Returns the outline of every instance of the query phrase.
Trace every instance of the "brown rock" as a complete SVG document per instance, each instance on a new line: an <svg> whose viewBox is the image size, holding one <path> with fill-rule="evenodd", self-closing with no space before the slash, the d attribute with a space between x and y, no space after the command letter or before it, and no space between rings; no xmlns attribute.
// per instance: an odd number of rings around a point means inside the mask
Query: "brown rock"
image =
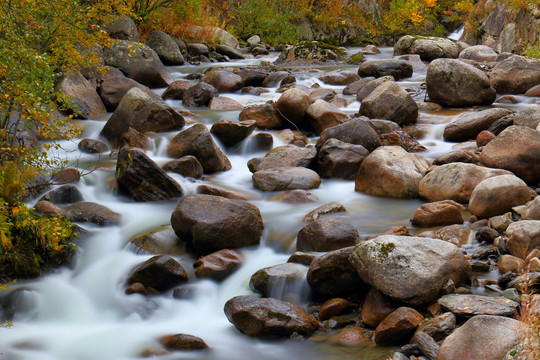
<svg viewBox="0 0 540 360"><path fill-rule="evenodd" d="M519 304L513 301L500 296L460 295L452 294L441 297L438 302L444 310L453 312L456 316L469 317L479 315L491 315L511 317L515 315Z"/></svg>
<svg viewBox="0 0 540 360"><path fill-rule="evenodd" d="M169 255L178 256L186 254L185 243L178 238L171 227L167 226L163 226L145 233L137 235L129 241L138 248L155 255Z"/></svg>
<svg viewBox="0 0 540 360"><path fill-rule="evenodd" d="M399 130L388 133L383 134L380 136L381 140L383 146L400 146L408 152L420 152L428 150L415 139L415 138L404 131Z"/></svg>
<svg viewBox="0 0 540 360"><path fill-rule="evenodd" d="M192 264L195 270L195 275L199 278L208 278L219 281L223 280L239 268L244 263L244 256L239 251L228 249L224 249L202 257Z"/></svg>
<svg viewBox="0 0 540 360"><path fill-rule="evenodd" d="M423 320L423 316L414 309L406 307L400 307L387 316L375 329L374 338L375 343L379 345L397 345L405 343L412 337L416 329Z"/></svg>
<svg viewBox="0 0 540 360"><path fill-rule="evenodd" d="M340 346L352 347L356 347L370 342L370 337L367 332L363 329L359 327L351 327L341 331L330 339L330 342Z"/></svg>
<svg viewBox="0 0 540 360"><path fill-rule="evenodd" d="M446 338L441 347L438 356L438 360L476 360L480 359L487 360L500 360L515 346L521 341L521 330L522 324L516 320L498 316L479 315L472 318Z"/></svg>
<svg viewBox="0 0 540 360"><path fill-rule="evenodd" d="M245 107L244 106L235 100L232 99L227 97L221 96L217 96L219 97L214 97L210 99L208 106L209 110L220 110L224 111L235 110L241 110Z"/></svg>
<svg viewBox="0 0 540 360"><path fill-rule="evenodd" d="M262 235L263 223L259 209L246 201L230 199L217 196L196 194L186 196L182 199L171 215L171 223L176 234L183 240L191 244L198 253L206 254L228 248L233 249L258 244Z"/></svg>
<svg viewBox="0 0 540 360"><path fill-rule="evenodd" d="M360 80L359 76L355 73L338 70L332 71L319 76L319 79L323 82L330 85L348 85L356 81Z"/></svg>
<svg viewBox="0 0 540 360"><path fill-rule="evenodd" d="M540 220L523 220L521 221L515 222L509 225L506 231L506 235L509 236L507 247L509 253L522 259L526 257L529 253L535 249L540 249Z"/></svg>
<svg viewBox="0 0 540 360"><path fill-rule="evenodd" d="M415 214L412 220L412 224L415 226L424 227L429 227L443 225L460 224L464 222L460 212L465 210L465 207L452 200L446 200L442 201L424 204L416 210Z"/></svg>
<svg viewBox="0 0 540 360"><path fill-rule="evenodd" d="M211 128L210 132L215 136L226 146L232 146L238 143L246 138L254 131L256 124L256 120L248 120L236 122L225 120L221 120L213 124Z"/></svg>
<svg viewBox="0 0 540 360"><path fill-rule="evenodd" d="M312 222L318 220L321 215L325 215L340 212L347 212L346 208L338 202L331 202L318 207L309 213L304 216L303 221L308 222Z"/></svg>
<svg viewBox="0 0 540 360"><path fill-rule="evenodd" d="M187 107L198 107L207 106L211 99L215 97L219 96L218 90L211 85L205 82L201 82L186 89L182 98L183 105Z"/></svg>
<svg viewBox="0 0 540 360"><path fill-rule="evenodd" d="M317 143L317 147L321 146L330 139L336 139L350 144L361 145L371 152L381 145L381 141L378 134L370 125L367 118L363 117L361 118L353 119L342 124L327 129L322 132Z"/></svg>
<svg viewBox="0 0 540 360"><path fill-rule="evenodd" d="M324 130L340 124L349 119L349 116L337 107L323 100L317 100L307 108L306 113L309 118L309 124L313 127L315 131L319 134Z"/></svg>
<svg viewBox="0 0 540 360"><path fill-rule="evenodd" d="M312 170L302 167L290 167L286 168L280 168L256 171L252 176L254 185L257 189L264 191L277 191L301 189L307 190L317 188L319 187L321 180L318 174Z"/></svg>
<svg viewBox="0 0 540 360"><path fill-rule="evenodd" d="M434 340L438 341L442 340L452 333L456 327L456 316L451 312L447 312L437 316L424 322L418 327L417 332L421 331L431 336Z"/></svg>
<svg viewBox="0 0 540 360"><path fill-rule="evenodd" d="M178 80L170 84L161 96L164 99L173 99L182 100L186 91L192 86L194 86L196 83L189 81L182 80Z"/></svg>
<svg viewBox="0 0 540 360"><path fill-rule="evenodd" d="M48 217L63 217L64 213L62 209L50 202L45 200L40 201L34 205L34 209L39 212Z"/></svg>
<svg viewBox="0 0 540 360"><path fill-rule="evenodd" d="M333 316L343 314L351 308L351 304L347 300L340 298L334 298L326 301L322 304L319 313L319 321L323 321L329 319Z"/></svg>
<svg viewBox="0 0 540 360"><path fill-rule="evenodd" d="M129 90L135 87L141 89L141 90L150 92L149 88L132 79L127 78L121 72L119 75L107 76L102 79L98 86L98 91L103 103L108 111L114 111L118 106L122 99Z"/></svg>
<svg viewBox="0 0 540 360"><path fill-rule="evenodd" d="M103 226L117 225L120 223L121 215L102 205L92 202L81 201L71 205L63 207L62 210L66 218L73 222L88 222Z"/></svg>
<svg viewBox="0 0 540 360"><path fill-rule="evenodd" d="M165 349L174 351L175 350L185 351L188 350L200 350L207 349L208 345L200 338L195 336L184 334L177 334L165 336L159 339L160 344L165 347Z"/></svg>
<svg viewBox="0 0 540 360"><path fill-rule="evenodd" d="M524 261L521 259L517 257L510 255L507 254L500 256L497 262L497 267L500 274L503 274L510 271L517 273L521 271L523 267Z"/></svg>
<svg viewBox="0 0 540 360"><path fill-rule="evenodd" d="M523 56L514 55L498 63L490 72L490 79L492 87L500 94L522 94L540 82L540 60Z"/></svg>
<svg viewBox="0 0 540 360"><path fill-rule="evenodd" d="M316 202L318 201L318 197L312 194L305 190L293 190L287 191L277 194L270 198L271 201L279 201L292 204L299 203L303 203Z"/></svg>
<svg viewBox="0 0 540 360"><path fill-rule="evenodd" d="M74 110L76 117L84 119L93 119L98 115L106 113L105 107L101 99L97 93L95 87L78 72L73 71L60 78L56 87L56 90L66 95L75 106Z"/></svg>
<svg viewBox="0 0 540 360"><path fill-rule="evenodd" d="M238 296L229 300L225 305L224 310L227 317L240 331L249 336L256 337L288 337L294 333L297 333L304 336L310 336L319 326L317 320L302 309L289 303L275 299L265 298L259 298L252 296Z"/></svg>
<svg viewBox="0 0 540 360"><path fill-rule="evenodd" d="M361 311L362 321L368 328L375 328L391 313L399 307L398 304L375 288L373 286L368 292Z"/></svg>
<svg viewBox="0 0 540 360"><path fill-rule="evenodd" d="M340 249L349 246L354 246L359 239L358 232L354 226L342 220L331 218L320 219L310 223L301 229L298 234L296 247L298 251L330 251Z"/></svg>
<svg viewBox="0 0 540 360"><path fill-rule="evenodd" d="M444 133L443 135L445 140L450 141L464 141L470 139L475 139L480 132L488 129L499 119L510 114L510 110L499 108L490 109L474 112L466 112L460 115L456 119L445 126Z"/></svg>
<svg viewBox="0 0 540 360"><path fill-rule="evenodd" d="M204 170L202 166L196 157L191 155L188 155L168 162L161 167L166 171L173 172L179 174L185 177L200 178L204 175Z"/></svg>
<svg viewBox="0 0 540 360"><path fill-rule="evenodd" d="M240 120L256 120L257 127L263 129L283 129L283 123L278 113L270 102L265 104L251 106L246 108L241 112L239 116Z"/></svg>
<svg viewBox="0 0 540 360"><path fill-rule="evenodd" d="M81 152L90 153L90 154L103 153L109 150L108 145L103 142L99 140L93 139L84 139L79 142L78 147Z"/></svg>
<svg viewBox="0 0 540 360"><path fill-rule="evenodd" d="M492 140L495 138L495 134L492 133L492 132L485 130L479 133L476 138L476 143L478 147L482 147L486 145Z"/></svg>
<svg viewBox="0 0 540 360"><path fill-rule="evenodd" d="M310 105L310 100L309 95L302 91L298 89L293 88L284 92L280 97L275 104L275 108L282 117L296 125L303 125L306 112Z"/></svg>
<svg viewBox="0 0 540 360"><path fill-rule="evenodd" d="M261 159L260 163L253 167L252 171L268 170L281 168L294 167L310 167L313 163L317 155L317 151L315 147L302 148L294 145L285 145L274 148L270 151Z"/></svg>
<svg viewBox="0 0 540 360"><path fill-rule="evenodd" d="M233 92L242 88L243 86L243 82L242 77L232 72L222 70L218 69L211 69L199 81L207 83L213 86L217 91L221 93L228 92Z"/></svg>
<svg viewBox="0 0 540 360"><path fill-rule="evenodd" d="M403 60L385 59L383 60L370 60L366 61L360 65L358 71L358 75L361 77L373 76L373 77L377 78L390 75L394 77L396 81L412 76L413 68L411 64Z"/></svg>
<svg viewBox="0 0 540 360"><path fill-rule="evenodd" d="M362 100L359 112L360 114L369 118L373 118L390 120L402 125L414 123L418 117L418 107L416 103L408 93L398 84L392 81L387 81L380 85L364 99Z"/></svg>
<svg viewBox="0 0 540 360"><path fill-rule="evenodd" d="M338 178L351 180L355 179L362 162L369 153L369 151L361 145L350 144L333 138L326 141L319 150L318 157L318 172L321 177L326 178Z"/></svg>
<svg viewBox="0 0 540 360"><path fill-rule="evenodd" d="M212 186L206 185L202 184L204 185L199 185L197 188L197 194L203 194L210 195L219 196L230 199L246 200L250 200L247 197L228 191L218 188Z"/></svg>
<svg viewBox="0 0 540 360"><path fill-rule="evenodd" d="M182 266L175 260L169 256L163 255L157 255L140 264L133 269L126 283L131 284L140 283L147 287L151 287L159 291L165 291L177 285L188 281L188 274Z"/></svg>

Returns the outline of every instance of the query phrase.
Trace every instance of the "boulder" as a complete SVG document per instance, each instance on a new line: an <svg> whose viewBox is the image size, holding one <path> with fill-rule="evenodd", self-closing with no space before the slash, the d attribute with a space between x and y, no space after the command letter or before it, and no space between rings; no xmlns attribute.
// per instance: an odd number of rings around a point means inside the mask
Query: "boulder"
<svg viewBox="0 0 540 360"><path fill-rule="evenodd" d="M317 258L311 264L307 276L308 283L315 294L324 298L330 298L338 296L346 297L351 294L355 293L360 290L366 290L366 286L359 276L353 265L349 262L349 258L353 250L353 246L329 252Z"/></svg>
<svg viewBox="0 0 540 360"><path fill-rule="evenodd" d="M119 190L127 194L135 200L140 202L169 200L182 197L182 187L175 181L162 169L141 150L136 148L129 148L131 149L121 150L118 155L116 170L116 178Z"/></svg>
<svg viewBox="0 0 540 360"><path fill-rule="evenodd" d="M394 81L394 77L392 76L383 76L365 83L356 93L356 100L361 101L362 101L367 97L378 87L386 82L393 81ZM364 78L367 79L372 79L372 77L367 77L369 78Z"/></svg>
<svg viewBox="0 0 540 360"><path fill-rule="evenodd" d="M538 131L527 127L514 125L509 127L503 131L494 139L487 144L480 155L480 161L487 166L509 170L521 178L528 183L538 183L540 180L540 173L537 169L540 159L540 137Z"/></svg>
<svg viewBox="0 0 540 360"><path fill-rule="evenodd" d="M260 298L253 296L238 296L227 301L224 308L225 314L231 323L232 323L243 333L252 337L288 337L296 333L305 336L310 336L319 326L317 320L302 309L289 303L275 299L267 298Z"/></svg>
<svg viewBox="0 0 540 360"><path fill-rule="evenodd" d="M343 95L356 95L362 88L375 79L374 77L365 77L361 79L353 82L347 85L342 91Z"/></svg>
<svg viewBox="0 0 540 360"><path fill-rule="evenodd" d="M358 73L359 77L365 77L372 76L376 78L391 75L389 76L393 76L396 81L406 78L411 77L413 72L413 68L411 64L403 60L386 59L382 60L370 60L366 61L359 66Z"/></svg>
<svg viewBox="0 0 540 360"><path fill-rule="evenodd" d="M209 110L221 110L225 111L232 110L241 110L245 107L244 106L235 100L232 99L227 97L221 96L217 96L219 97L212 97L208 105Z"/></svg>
<svg viewBox="0 0 540 360"><path fill-rule="evenodd" d="M506 231L506 234L509 238L506 245L509 253L524 260L530 252L535 249L540 249L540 220L521 220L513 223L509 225Z"/></svg>
<svg viewBox="0 0 540 360"><path fill-rule="evenodd" d="M77 118L88 119L95 119L96 116L107 112L105 107L95 88L80 72L73 71L60 78L56 86L55 90L60 92L69 98L73 106L70 110L74 112Z"/></svg>
<svg viewBox="0 0 540 360"><path fill-rule="evenodd" d="M531 105L519 111L512 117L513 121L513 125L524 126L529 127L533 129L537 129L537 128L540 123L540 105Z"/></svg>
<svg viewBox="0 0 540 360"><path fill-rule="evenodd" d="M126 94L133 88L138 88L150 94L150 90L145 86L132 79L130 79L122 75L123 76L118 76L106 77L102 79L98 87L99 94L107 110L112 112L116 109Z"/></svg>
<svg viewBox="0 0 540 360"><path fill-rule="evenodd" d="M63 217L65 216L64 212L61 208L54 204L48 201L44 200L40 200L34 205L33 209L39 213L40 213L47 217Z"/></svg>
<svg viewBox="0 0 540 360"><path fill-rule="evenodd" d="M105 30L109 35L111 39L127 40L137 42L139 41L139 34L134 20L129 17L125 15L121 15L116 17L113 21L105 25Z"/></svg>
<svg viewBox="0 0 540 360"><path fill-rule="evenodd" d="M90 139L86 138L86 139L81 140L78 145L78 149L82 152L92 154L98 154L106 152L109 150L107 144L99 140L95 139Z"/></svg>
<svg viewBox="0 0 540 360"><path fill-rule="evenodd" d="M190 177L195 179L200 178L204 175L204 170L197 158L191 155L187 155L175 160L170 161L163 165L163 170L179 174L185 177Z"/></svg>
<svg viewBox="0 0 540 360"><path fill-rule="evenodd" d="M297 296L299 291L307 290L306 274L309 268L305 265L294 263L283 263L258 270L250 278L249 286L251 290L265 297L269 297L282 300L293 296Z"/></svg>
<svg viewBox="0 0 540 360"><path fill-rule="evenodd" d="M437 302L442 306L443 310L450 311L458 316L465 317L470 317L478 315L491 315L511 317L517 314L518 303L501 296L495 296L465 295L452 294L441 297Z"/></svg>
<svg viewBox="0 0 540 360"><path fill-rule="evenodd" d="M428 67L426 81L428 94L431 101L447 107L462 107L478 105L487 105L491 104L495 101L496 95L495 91L490 85L489 80L485 74L471 65L465 63L459 60L451 59L437 59L430 63Z"/></svg>
<svg viewBox="0 0 540 360"><path fill-rule="evenodd" d="M232 167L229 160L216 144L206 126L202 124L196 124L191 127L181 132L172 139L167 148L167 155L174 158L179 158L188 155L195 156L201 164L206 174L228 170Z"/></svg>
<svg viewBox="0 0 540 360"><path fill-rule="evenodd" d="M349 116L345 112L341 111L338 107L327 102L322 99L317 100L307 108L306 113L309 119L309 123L319 135L323 130L338 125L349 119Z"/></svg>
<svg viewBox="0 0 540 360"><path fill-rule="evenodd" d="M178 80L171 83L163 93L161 96L164 99L173 99L182 100L185 94L188 89L196 84L191 81L182 80Z"/></svg>
<svg viewBox="0 0 540 360"><path fill-rule="evenodd" d="M279 114L271 103L265 103L265 104L249 106L240 113L239 118L241 120L255 120L258 128L265 129L283 129L283 122L279 115Z"/></svg>
<svg viewBox="0 0 540 360"><path fill-rule="evenodd" d="M182 98L182 102L185 107L198 107L207 106L211 99L214 97L220 96L218 90L211 85L205 82L201 82L197 84L188 88L184 93Z"/></svg>
<svg viewBox="0 0 540 360"><path fill-rule="evenodd" d="M318 147L323 145L328 139L336 139L350 144L361 145L371 152L381 145L381 141L379 136L375 130L371 127L364 117L362 118L353 119L342 124L334 126L323 131L317 143Z"/></svg>
<svg viewBox="0 0 540 360"><path fill-rule="evenodd" d="M234 249L246 246L257 245L262 237L263 223L259 209L253 205L245 201L209 195L195 194L185 196L176 207L171 216L171 224L176 234L183 240L190 244L197 253L206 254L225 249Z"/></svg>
<svg viewBox="0 0 540 360"><path fill-rule="evenodd" d="M406 132L401 130L391 132L380 135L381 141L383 146L400 146L408 152L422 152L428 150L424 146L419 143L414 137L410 135Z"/></svg>
<svg viewBox="0 0 540 360"><path fill-rule="evenodd" d="M92 202L86 202L82 201L62 208L65 217L72 222L89 222L101 226L120 225L121 215L102 205Z"/></svg>
<svg viewBox="0 0 540 360"><path fill-rule="evenodd" d="M488 360L498 360L503 359L510 350L520 343L521 339L522 323L516 320L498 316L480 315L473 317L444 340L438 355L438 360L475 360L479 359Z"/></svg>
<svg viewBox="0 0 540 360"><path fill-rule="evenodd" d="M380 85L361 102L359 114L371 118L384 119L393 121L401 125L414 123L418 117L418 107L416 103L405 89L393 81L387 81Z"/></svg>
<svg viewBox="0 0 540 360"><path fill-rule="evenodd" d="M459 53L459 59L466 59L473 60L479 62L492 62L497 60L499 56L491 47L484 45L477 45L466 48Z"/></svg>
<svg viewBox="0 0 540 360"><path fill-rule="evenodd" d="M320 149L318 155L318 172L321 177L326 178L338 178L352 180L355 178L362 162L369 153L367 149L361 145L350 144L337 139L331 138L324 143Z"/></svg>
<svg viewBox="0 0 540 360"><path fill-rule="evenodd" d="M239 44L238 40L231 34L222 28L209 26L202 26L188 25L183 29L184 33L187 38L196 39L206 39L209 43L216 44L224 44L236 49Z"/></svg>
<svg viewBox="0 0 540 360"><path fill-rule="evenodd" d="M184 65L184 59L182 55L179 47L172 37L166 33L162 31L155 30L150 33L146 42L146 45L153 49L159 57L164 64L169 65Z"/></svg>
<svg viewBox="0 0 540 360"><path fill-rule="evenodd" d="M262 84L263 87L279 87L280 84L283 79L287 78L290 74L286 71L275 71L277 72L273 72L266 77Z"/></svg>
<svg viewBox="0 0 540 360"><path fill-rule="evenodd" d="M224 249L202 257L195 261L193 265L196 277L199 278L207 278L218 281L222 281L238 269L244 263L244 257L238 250Z"/></svg>
<svg viewBox="0 0 540 360"><path fill-rule="evenodd" d="M511 211L514 206L523 205L527 203L531 198L530 191L526 183L519 178L513 175L500 175L483 180L475 187L471 195L469 203L469 209L471 213L479 218L487 218L505 213Z"/></svg>
<svg viewBox="0 0 540 360"><path fill-rule="evenodd" d="M332 85L348 85L356 81L360 80L359 76L355 73L338 70L334 70L336 71L331 71L319 76L319 80L327 84Z"/></svg>
<svg viewBox="0 0 540 360"><path fill-rule="evenodd" d="M211 128L210 132L215 136L226 146L232 146L240 142L246 138L254 131L256 124L256 120L248 120L235 122L226 120L221 120L213 124Z"/></svg>
<svg viewBox="0 0 540 360"><path fill-rule="evenodd" d="M316 208L304 216L303 221L307 222L311 222L315 221L321 217L319 216L325 215L342 212L347 212L346 208L339 202L331 202L320 206Z"/></svg>
<svg viewBox="0 0 540 360"><path fill-rule="evenodd" d="M460 203L467 203L475 187L484 180L494 176L512 174L504 170L492 169L472 164L464 163L450 163L435 168L425 175L421 180L419 186L419 193L420 197L429 201L453 200Z"/></svg>
<svg viewBox="0 0 540 360"><path fill-rule="evenodd" d="M241 76L229 71L222 70L216 69L212 69L205 74L200 80L213 86L217 91L221 93L228 92L234 92L240 89L244 86L243 81Z"/></svg>
<svg viewBox="0 0 540 360"><path fill-rule="evenodd" d="M235 48L231 46L224 44L219 44L217 45L216 46L216 52L222 55L224 55L230 58L231 59L245 59L245 56L241 53Z"/></svg>
<svg viewBox="0 0 540 360"><path fill-rule="evenodd" d="M166 255L157 255L135 267L129 276L127 282L130 286L136 283L142 283L146 288L150 287L160 291L165 291L170 289L175 286L188 281L188 274L181 264L179 263L171 257Z"/></svg>
<svg viewBox="0 0 540 360"><path fill-rule="evenodd" d="M235 71L235 73L241 76L245 87L249 88L250 87L258 89L260 92L265 91L269 91L265 89L260 88L268 75L264 70L260 69L248 68Z"/></svg>
<svg viewBox="0 0 540 360"><path fill-rule="evenodd" d="M284 145L275 148L268 152L260 161L257 165L252 168L252 171L266 170L273 169L291 167L311 167L317 155L317 151L315 147L302 148L294 145Z"/></svg>
<svg viewBox="0 0 540 360"><path fill-rule="evenodd" d="M294 88L287 90L283 93L275 104L275 108L282 117L296 125L299 126L303 125L304 121L304 117L311 103L310 100L309 95L302 91L298 89Z"/></svg>
<svg viewBox="0 0 540 360"><path fill-rule="evenodd" d="M362 322L368 327L374 329L390 314L400 306L397 303L382 293L374 287L372 287L367 294L361 309Z"/></svg>
<svg viewBox="0 0 540 360"><path fill-rule="evenodd" d="M103 57L105 65L118 68L128 77L133 79L138 82L151 88L167 87L174 80L166 69L156 53L151 48L146 45L126 40L118 40L111 43L110 47L103 48Z"/></svg>
<svg viewBox="0 0 540 360"><path fill-rule="evenodd" d="M535 86L534 86L525 92L525 96L532 97L540 97L540 84Z"/></svg>
<svg viewBox="0 0 540 360"><path fill-rule="evenodd" d="M259 170L254 173L252 177L254 186L260 190L265 191L279 191L301 189L307 190L320 187L321 179L317 173L312 170L302 167L288 167L286 168L280 168L264 170Z"/></svg>
<svg viewBox="0 0 540 360"><path fill-rule="evenodd" d="M430 166L430 162L421 156L416 154L407 153L402 147L392 146L384 146L378 148L365 158L361 166L355 181L355 191L364 192L371 195L402 198L414 198L418 197L419 183Z"/></svg>
<svg viewBox="0 0 540 360"><path fill-rule="evenodd" d="M494 108L492 109L483 110L475 112L466 112L457 117L457 118L445 126L443 136L446 141L454 141L458 142L476 138L481 131L489 129L495 122L501 118L510 114L509 110L501 108Z"/></svg>
<svg viewBox="0 0 540 360"><path fill-rule="evenodd" d="M462 224L463 220L460 212L465 210L464 205L459 204L452 200L446 200L424 204L417 209L412 219L412 225L420 227L430 227L443 225Z"/></svg>
<svg viewBox="0 0 540 360"><path fill-rule="evenodd" d="M188 43L186 47L186 50L188 54L194 57L203 56L208 57L210 52L209 48L205 44L199 43Z"/></svg>
<svg viewBox="0 0 540 360"><path fill-rule="evenodd" d="M66 204L79 202L84 201L84 197L79 189L76 185L72 184L67 184L59 187L55 189L50 191L39 200L45 200L57 205L60 204Z"/></svg>
<svg viewBox="0 0 540 360"><path fill-rule="evenodd" d="M454 224L454 225L445 226L440 229L433 231L424 231L416 236L423 237L439 239L449 242L455 245L460 247L468 244L473 241L471 237L471 232L470 228L465 225Z"/></svg>
<svg viewBox="0 0 540 360"><path fill-rule="evenodd" d="M350 262L356 269L363 281L375 287L383 293L397 300L413 305L422 305L435 301L450 279L458 286L468 280L471 273L471 266L466 258L457 246L441 240L425 238L389 235L383 235L371 240L365 241L356 245L350 257Z"/></svg>
<svg viewBox="0 0 540 360"><path fill-rule="evenodd" d="M132 88L124 97L101 131L101 135L108 139L114 146L122 146L121 136L125 134L130 128L142 133L151 131L158 132L177 130L181 129L185 123L184 118L175 110L158 97L151 96L150 94L138 88Z"/></svg>
<svg viewBox="0 0 540 360"><path fill-rule="evenodd" d="M375 330L373 339L377 345L398 345L407 343L414 334L415 331L422 321L424 319L422 315L412 308L406 307L400 307L391 313L379 324Z"/></svg>
<svg viewBox="0 0 540 360"><path fill-rule="evenodd" d="M540 59L536 59L518 55L514 55L498 63L490 72L490 79L492 87L500 94L522 94L534 86L540 84Z"/></svg>
<svg viewBox="0 0 540 360"><path fill-rule="evenodd" d="M432 37L424 37L407 35L400 38L394 46L394 55L415 54L419 55L422 60L427 61L432 61L441 58L457 58L460 53L459 45L454 41L448 38Z"/></svg>
<svg viewBox="0 0 540 360"><path fill-rule="evenodd" d="M354 246L360 239L358 232L354 226L342 220L333 218L323 218L310 223L301 229L298 233L296 247L296 251L319 251L317 252L337 250L345 247Z"/></svg>

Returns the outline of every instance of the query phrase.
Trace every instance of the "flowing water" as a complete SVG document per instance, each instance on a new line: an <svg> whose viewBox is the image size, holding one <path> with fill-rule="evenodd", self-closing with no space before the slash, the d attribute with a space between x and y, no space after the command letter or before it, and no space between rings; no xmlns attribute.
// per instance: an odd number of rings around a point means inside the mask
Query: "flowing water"
<svg viewBox="0 0 540 360"><path fill-rule="evenodd" d="M175 352L160 358L167 359L309 359L383 359L394 349L376 347L372 344L348 349L331 344L330 336L318 336L305 340L269 341L249 338L239 333L223 314L224 303L236 295L251 294L248 286L251 275L260 268L286 262L295 247L295 235L305 225L301 217L318 206L333 201L340 201L349 211L337 215L355 226L363 238L383 232L397 225L411 226L409 220L422 201L379 198L354 192L354 181L323 180L320 188L310 191L319 198L319 202L306 204L287 204L269 200L272 194L260 192L252 186L250 173L246 165L248 159L265 154L251 151L245 146L224 150L232 163L232 170L194 181L171 174L182 186L185 194L194 193L200 184L208 184L245 195L262 212L265 228L260 246L242 250L247 260L240 269L220 284L206 280L196 280L192 273L192 297L186 300L174 299L171 292L156 296L126 295L124 282L132 267L152 256L135 250L129 239L136 235L169 224L170 215L178 202L136 203L116 194L108 185L114 177L115 161L108 156L81 154L76 148L80 139L62 143L62 150L52 155L66 158L83 172L98 167L82 179L78 185L86 200L102 204L123 215L121 225L103 228L81 223L92 234L80 240L74 267L58 270L37 280L20 282L11 288L17 310L12 328L0 328L0 360L105 360L136 359L144 349L160 347L156 339L163 335L186 333L203 338L212 350L197 352ZM428 134L420 142L429 149L423 155L431 160L451 150L452 145L442 141L443 125L454 119L461 111L448 111L437 113L422 113L419 121L428 127ZM280 297L294 296L297 301L304 304L308 301L309 291L304 282L275 284L273 295ZM189 109L202 122L209 126L220 119L237 120L239 111L218 112L205 109ZM149 155L160 165L167 161L166 146L175 133L156 134ZM337 69L333 67L315 67L321 71L316 73L300 69L294 73L300 84L310 86L317 83L340 93L344 86L326 86L317 79L321 72ZM225 94L246 106L278 99L280 94L273 90L260 96ZM106 120L107 116L100 119L76 122L84 131L82 138L97 138ZM175 79L180 79L191 73L216 65L169 67ZM278 56L273 55L260 59L253 59L218 65L233 66L257 65L262 61L273 61ZM418 89L425 77L425 73L416 73L401 85ZM352 102L342 109L351 115L357 112L360 104L352 97L345 97ZM191 272L193 258L187 255L177 258ZM392 49L387 48L382 54L368 58L392 58ZM172 105L183 109L180 101L168 101ZM274 146L283 145L274 135ZM350 71L357 70L352 66L339 66ZM360 49L349 49L350 54Z"/></svg>

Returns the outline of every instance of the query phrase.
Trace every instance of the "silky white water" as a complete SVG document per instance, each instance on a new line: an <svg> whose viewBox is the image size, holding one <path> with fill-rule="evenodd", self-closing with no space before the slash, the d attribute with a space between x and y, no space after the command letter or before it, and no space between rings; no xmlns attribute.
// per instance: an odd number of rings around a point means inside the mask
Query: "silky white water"
<svg viewBox="0 0 540 360"><path fill-rule="evenodd" d="M154 203L136 203L115 193L109 186L109 180L114 178L115 160L107 154L100 156L80 153L76 146L82 138L98 138L107 117L75 123L85 131L81 138L62 143L62 149L50 155L68 159L70 164L84 172L92 171L77 184L85 199L104 205L123 216L119 226L100 227L87 224L79 224L91 233L79 241L75 263L72 268L62 268L39 279L19 282L11 289L17 311L11 328L0 328L0 360L111 360L136 359L145 349L160 348L157 340L160 336L181 333L199 336L209 345L210 350L194 352L173 352L162 359L347 359L383 359L391 350L369 345L352 350L337 347L327 342L309 340L265 341L242 336L223 314L223 304L236 295L251 294L248 283L252 274L263 267L284 263L294 250L296 233L304 226L303 216L320 205L333 201L341 202L347 209L346 213L332 214L354 224L363 239L398 225L410 226L409 220L422 201L380 198L354 192L354 181L324 179L319 188L310 191L320 199L316 203L290 204L268 200L273 194L254 189L246 163L250 158L264 156L264 152L252 152L241 146L229 151L222 147L232 163L231 171L211 175L196 181L170 173L181 185L186 195L195 193L198 185L207 184L244 195L261 210L265 228L260 246L241 250L247 260L240 269L221 283L196 279L192 269L193 257L186 255L177 258L190 273L193 298L182 300L173 298L171 291L152 297L125 294L125 280L133 267L152 256L131 251L130 239L136 235L170 223L170 216L178 201ZM431 160L451 150L453 145L442 141L443 126L457 117L462 110L439 113L421 113L421 122L428 127L427 135L420 142L429 149L422 155ZM160 165L170 160L166 155L166 145L178 132L156 134L148 155ZM238 111L221 112L203 109L188 109L208 126L221 119L238 120ZM279 99L275 88L259 97L249 95L223 94L247 105ZM341 92L344 86L326 86L317 77L321 74L301 71L296 74L299 83L308 87L317 84ZM294 293L304 304L308 299L309 290L303 284L284 284L282 291ZM177 80L193 72L203 70L214 64L198 66L171 67L170 71ZM219 66L246 66L276 60L274 55L260 59L249 59ZM425 74L416 74L401 85L406 87L419 86ZM360 104L354 97L345 97L352 102L343 109L351 115L357 112ZM368 58L391 58L391 49L383 49L383 54ZM181 101L167 101L183 110ZM274 134L274 147L283 144ZM321 71L332 71L335 67L320 67ZM350 71L355 71L355 67L342 66ZM348 49L352 53L360 49Z"/></svg>

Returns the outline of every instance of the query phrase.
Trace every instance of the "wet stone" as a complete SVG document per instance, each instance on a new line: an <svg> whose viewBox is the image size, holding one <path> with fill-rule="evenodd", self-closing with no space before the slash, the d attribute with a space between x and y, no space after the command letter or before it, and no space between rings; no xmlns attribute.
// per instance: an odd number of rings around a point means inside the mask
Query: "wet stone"
<svg viewBox="0 0 540 360"><path fill-rule="evenodd" d="M475 295L445 295L437 301L446 310L460 316L469 317L479 315L492 315L512 317L517 312L518 303L502 297L491 297Z"/></svg>

